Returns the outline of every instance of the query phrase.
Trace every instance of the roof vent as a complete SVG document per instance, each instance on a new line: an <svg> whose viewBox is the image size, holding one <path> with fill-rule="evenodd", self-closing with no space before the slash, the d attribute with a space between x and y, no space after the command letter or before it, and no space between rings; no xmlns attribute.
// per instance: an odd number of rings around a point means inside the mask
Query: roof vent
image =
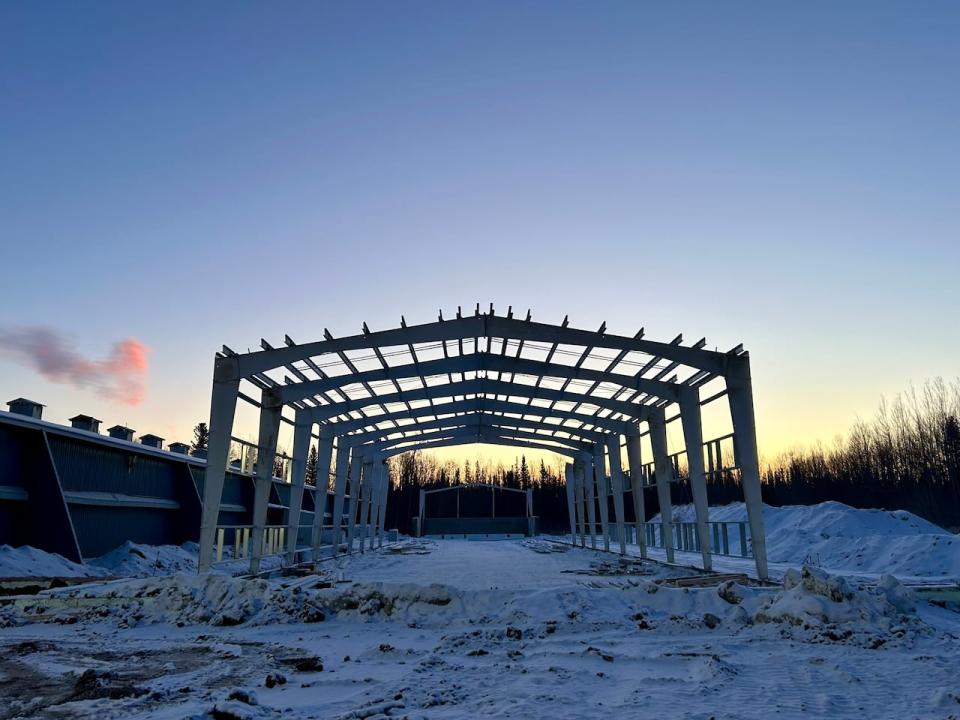
<svg viewBox="0 0 960 720"><path fill-rule="evenodd" d="M88 415L81 414L70 418L71 426L74 428L83 430L95 433L99 433L100 420Z"/></svg>
<svg viewBox="0 0 960 720"><path fill-rule="evenodd" d="M8 402L9 412L34 418L41 419L44 405L25 398L20 397Z"/></svg>
<svg viewBox="0 0 960 720"><path fill-rule="evenodd" d="M172 442L168 447L169 451L172 452L186 455L189 453L190 447L188 444L179 442Z"/></svg>
<svg viewBox="0 0 960 720"><path fill-rule="evenodd" d="M141 437L141 443L145 445L159 449L162 449L164 438L151 434L146 434Z"/></svg>
<svg viewBox="0 0 960 720"><path fill-rule="evenodd" d="M107 430L110 437L128 441L132 441L134 434L134 430L121 425L115 425Z"/></svg>

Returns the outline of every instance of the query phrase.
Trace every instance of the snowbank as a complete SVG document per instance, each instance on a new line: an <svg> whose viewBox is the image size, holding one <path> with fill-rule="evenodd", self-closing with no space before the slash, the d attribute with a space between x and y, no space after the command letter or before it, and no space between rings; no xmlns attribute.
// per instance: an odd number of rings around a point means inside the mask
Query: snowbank
<svg viewBox="0 0 960 720"><path fill-rule="evenodd" d="M182 546L169 545L155 546L139 544L128 541L112 551L89 562L88 566L101 569L105 574L117 577L140 577L197 571L198 546L194 543L187 543Z"/></svg>
<svg viewBox="0 0 960 720"><path fill-rule="evenodd" d="M147 545L128 541L114 550L83 564L74 563L57 554L45 552L29 546L14 548L7 545L0 546L0 578L23 578L30 577L57 578L80 577L104 577L127 578L164 576L179 573L197 573L199 546L192 541L179 545ZM232 548L224 548L224 561L214 566L214 572L228 575L246 573L249 561L244 559L232 560ZM280 559L277 555L262 558L261 569L265 571L280 567Z"/></svg>
<svg viewBox="0 0 960 720"><path fill-rule="evenodd" d="M122 628L159 624L261 627L265 626L321 622L388 623L410 628L446 630L487 625L498 628L492 632L471 635L481 650L495 640L563 635L588 626L599 632L628 623L642 631L667 635L723 627L732 632L765 632L770 626L801 641L842 642L873 648L893 643L927 629L916 613L913 594L890 575L874 587L858 588L843 578L807 566L801 571L789 571L780 590L727 582L717 587L672 588L648 578L625 575L589 584L569 579L555 586L472 589L433 583L347 582L344 586L320 575L289 585L279 580L248 579L217 575L180 575L109 582L47 591L21 610L6 607L0 615L0 626L15 626L38 621L68 624L108 622Z"/></svg>
<svg viewBox="0 0 960 720"><path fill-rule="evenodd" d="M29 546L24 546L15 548L8 545L1 545L0 550L0 577L10 578L29 577L79 577L103 575L102 570L73 562L58 554L45 552Z"/></svg>
<svg viewBox="0 0 960 720"><path fill-rule="evenodd" d="M8 545L0 546L0 577L143 577L165 575L180 572L196 572L198 551L197 543L186 543L182 546L170 545L154 546L128 542L100 557L81 564L73 562L55 553L50 553L28 546L14 548Z"/></svg>
<svg viewBox="0 0 960 720"><path fill-rule="evenodd" d="M909 512L854 508L838 502L826 502L815 505L774 507L763 505L768 557L771 562L796 565L811 564L835 571L878 574L889 573L900 576L960 578L960 537ZM747 519L745 506L742 502L710 508L711 521L743 521ZM675 506L673 514L675 521L692 522L696 518L693 505Z"/></svg>

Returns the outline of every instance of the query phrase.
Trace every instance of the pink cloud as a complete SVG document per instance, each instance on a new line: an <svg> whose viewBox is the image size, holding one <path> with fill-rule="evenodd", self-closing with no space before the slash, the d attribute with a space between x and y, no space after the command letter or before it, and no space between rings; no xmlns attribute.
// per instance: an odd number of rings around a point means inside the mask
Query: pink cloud
<svg viewBox="0 0 960 720"><path fill-rule="evenodd" d="M0 351L35 369L44 377L53 382L70 384L76 387L90 387L109 399L133 406L141 404L145 398L148 367L147 354L150 350L135 338L128 338L115 343L109 358L93 360L83 357L66 337L51 328L33 326L0 330Z"/></svg>

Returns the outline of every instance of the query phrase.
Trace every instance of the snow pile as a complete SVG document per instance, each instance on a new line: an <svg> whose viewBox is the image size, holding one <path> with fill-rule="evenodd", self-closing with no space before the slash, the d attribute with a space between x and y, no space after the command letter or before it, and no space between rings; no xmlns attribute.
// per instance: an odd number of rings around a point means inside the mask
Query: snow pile
<svg viewBox="0 0 960 720"><path fill-rule="evenodd" d="M876 647L906 634L908 626L920 626L919 620L912 615L915 608L912 594L891 576L885 576L876 589L857 590L844 578L830 575L816 568L804 567L801 571L789 570L784 579L784 589L762 603L753 614L753 621L759 623L782 623L824 631L822 637L832 640L844 640L858 636L870 638L872 646Z"/></svg>
<svg viewBox="0 0 960 720"><path fill-rule="evenodd" d="M123 627L161 623L230 626L245 624L260 625L275 622L318 622L325 619L325 614L311 597L296 587L287 589L265 580L248 580L219 574L199 575L182 575L118 581L47 591L38 595L36 604L26 606L22 620L46 619L46 605L52 600L63 609L55 620L59 622L113 620ZM18 623L11 616L8 621Z"/></svg>
<svg viewBox="0 0 960 720"><path fill-rule="evenodd" d="M835 571L878 574L890 573L903 577L960 578L960 537L909 512L854 508L838 502L827 502L814 505L774 507L765 505L763 510L769 561L794 565L813 564ZM710 521L747 521L746 509L743 502L710 508ZM696 519L693 505L675 506L673 514L675 521L692 522Z"/></svg>
<svg viewBox="0 0 960 720"><path fill-rule="evenodd" d="M112 551L89 562L88 567L103 569L104 574L116 577L141 577L197 572L198 546L194 543L187 543L182 546L171 545L151 546L128 541Z"/></svg>
<svg viewBox="0 0 960 720"><path fill-rule="evenodd" d="M76 577L95 576L105 574L99 569L92 569L87 566L73 562L58 554L45 552L29 546L24 546L15 548L8 545L1 545L0 550L0 577L9 578L42 577Z"/></svg>
<svg viewBox="0 0 960 720"><path fill-rule="evenodd" d="M197 573L199 546L194 542L187 542L182 545L147 545L128 541L114 550L83 564L74 563L57 554L47 552L28 546L14 548L7 545L0 546L0 578L27 578L108 577L125 578L166 576L178 573ZM213 573L242 574L248 572L249 559L232 559L232 548L224 548L224 562L214 564ZM268 556L261 559L261 571L275 570L281 566L280 556Z"/></svg>

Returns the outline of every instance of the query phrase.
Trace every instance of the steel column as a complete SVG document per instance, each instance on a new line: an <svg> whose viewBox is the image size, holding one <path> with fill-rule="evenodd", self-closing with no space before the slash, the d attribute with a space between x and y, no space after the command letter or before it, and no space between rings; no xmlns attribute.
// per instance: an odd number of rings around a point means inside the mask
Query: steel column
<svg viewBox="0 0 960 720"><path fill-rule="evenodd" d="M661 408L658 413L652 415L648 422L655 467L655 477L658 499L660 505L661 527L662 538L668 562L674 562L674 548L671 491L670 486L673 476L673 467L668 454L665 418Z"/></svg>
<svg viewBox="0 0 960 720"><path fill-rule="evenodd" d="M647 548L645 526L645 506L640 439L639 431L634 427L627 435L627 442L628 464L630 476L632 500L635 514L635 521L636 541L639 547L641 558L647 558Z"/></svg>
<svg viewBox="0 0 960 720"><path fill-rule="evenodd" d="M263 552L264 532L267 521L268 503L272 487L273 467L276 452L283 405L272 388L263 390L261 404L260 423L255 472L255 486L251 543L250 574L258 573Z"/></svg>
<svg viewBox="0 0 960 720"><path fill-rule="evenodd" d="M574 461L575 501L579 521L580 543L581 547L586 548L586 508L585 477L584 462L581 458Z"/></svg>
<svg viewBox="0 0 960 720"><path fill-rule="evenodd" d="M709 516L707 488L704 467L702 423L698 389L684 387L681 393L680 408L688 466L689 477L695 507L697 532L704 570L712 570L711 540L709 536Z"/></svg>
<svg viewBox="0 0 960 720"><path fill-rule="evenodd" d="M381 508L379 524L378 547L382 547L385 530L385 517L389 495L390 481L390 467L387 462L383 462L381 466L382 467L381 474L382 489L381 502Z"/></svg>
<svg viewBox="0 0 960 720"><path fill-rule="evenodd" d="M304 419L303 415L298 411L295 421L291 469L291 478L290 499L288 511L286 561L291 564L295 562L296 547L299 533L306 469L306 465L312 430L312 421Z"/></svg>
<svg viewBox="0 0 960 720"><path fill-rule="evenodd" d="M198 567L200 573L208 572L212 561L214 545L231 442L231 438L239 387L239 379L220 380L216 379L222 365L218 358L212 391L207 458L201 516L200 549Z"/></svg>
<svg viewBox="0 0 960 720"><path fill-rule="evenodd" d="M596 532L596 505L597 487L595 474L593 466L595 460L591 457L584 462L584 483L588 522L590 535L591 549L597 549Z"/></svg>
<svg viewBox="0 0 960 720"><path fill-rule="evenodd" d="M334 556L339 555L343 532L343 520L345 495L348 481L348 473L350 461L350 448L345 439L342 435L337 441L335 489L332 522L332 529L333 551ZM319 559L319 551L315 548L314 557L315 561Z"/></svg>
<svg viewBox="0 0 960 720"><path fill-rule="evenodd" d="M314 561L319 560L319 553L322 542L322 534L327 498L327 493L334 441L333 428L329 426L322 426L320 432L315 483L315 505L311 537L312 554ZM336 529L332 534L336 544ZM332 520L333 525L338 524Z"/></svg>
<svg viewBox="0 0 960 720"><path fill-rule="evenodd" d="M359 448L352 448L351 456L349 485L350 489L350 509L348 517L347 536L347 550L348 554L352 554L354 547L354 542L357 520L361 502L360 493L361 475L362 471L363 457Z"/></svg>
<svg viewBox="0 0 960 720"><path fill-rule="evenodd" d="M610 434L607 439L607 451L610 467L610 473L613 496L617 537L621 555L626 555L625 510L623 496L623 479L619 441L619 435Z"/></svg>
<svg viewBox="0 0 960 720"><path fill-rule="evenodd" d="M600 523L604 550L608 552L610 548L609 525L609 488L606 473L603 444L597 442L594 446L594 471L596 475L596 484L599 501Z"/></svg>
<svg viewBox="0 0 960 720"><path fill-rule="evenodd" d="M572 463L567 463L564 468L565 480L565 484L571 539L571 544L576 546L576 522L574 502L574 475Z"/></svg>
<svg viewBox="0 0 960 720"><path fill-rule="evenodd" d="M768 572L760 476L750 370L748 358L744 355L738 358L735 371L727 376L728 397L734 433L734 444L737 464L740 468L741 480L751 533L752 547L758 575L762 579L768 579Z"/></svg>

